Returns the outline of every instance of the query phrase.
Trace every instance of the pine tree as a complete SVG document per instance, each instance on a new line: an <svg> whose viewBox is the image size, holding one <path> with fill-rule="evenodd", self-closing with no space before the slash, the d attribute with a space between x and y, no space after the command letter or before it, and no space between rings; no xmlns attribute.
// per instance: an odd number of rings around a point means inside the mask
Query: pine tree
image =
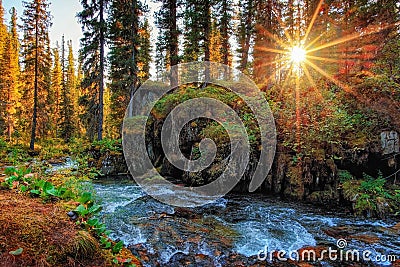
<svg viewBox="0 0 400 267"><path fill-rule="evenodd" d="M256 84L257 82L264 91L268 87L272 84L269 80L273 72L271 66L267 65L275 60L276 54L264 50L267 48L272 49L276 48L276 41L270 36L276 34L280 30L279 19L275 17L277 13L273 11L279 9L279 6L275 5L274 4L273 0L256 0L256 29L254 49L253 55L254 59L254 69L253 73Z"/></svg>
<svg viewBox="0 0 400 267"><path fill-rule="evenodd" d="M5 43L0 69L1 74L0 79L0 103L4 103L4 105L0 105L1 109L1 118L4 118L6 133L9 141L12 141L12 137L15 129L17 118L16 119L17 109L19 105L19 77L20 73L19 60L19 43L17 29L17 16L16 9L12 8L12 16L10 24L10 29Z"/></svg>
<svg viewBox="0 0 400 267"><path fill-rule="evenodd" d="M53 99L53 103L51 111L54 113L50 113L52 122L55 127L52 134L53 137L58 137L59 133L59 122L61 118L60 105L61 107L61 94L63 87L62 74L62 70L59 50L58 43L57 47L53 49L53 58L54 56L53 63L52 74L51 87L52 85L51 95Z"/></svg>
<svg viewBox="0 0 400 267"><path fill-rule="evenodd" d="M219 4L218 9L220 16L218 17L219 25L219 30L221 34L221 52L223 57L221 63L222 63L228 66L232 65L231 53L231 49L229 40L233 31L231 22L233 17L233 10L232 8L233 4L233 0L222 0Z"/></svg>
<svg viewBox="0 0 400 267"><path fill-rule="evenodd" d="M224 41L222 39L222 35L217 23L215 19L214 19L212 23L212 29L210 39L210 61L213 62L223 63L224 61L224 56L223 45ZM221 77L221 75L227 75L227 70L226 70L222 72L219 68L213 69L215 68L211 68L210 72L212 77L214 78Z"/></svg>
<svg viewBox="0 0 400 267"><path fill-rule="evenodd" d="M159 30L158 40L156 45L158 50L156 54L158 57L156 61L158 69L157 68L157 73L163 72L164 68L177 65L180 61L179 52L179 41L180 31L178 27L178 21L179 17L178 10L178 6L181 2L174 0L161 0L162 5L160 9L156 14L156 24ZM178 79L176 72L170 74L170 82L172 86L176 84Z"/></svg>
<svg viewBox="0 0 400 267"><path fill-rule="evenodd" d="M82 61L80 55L78 58L77 72L76 75L76 82L75 95L76 99L75 106L75 116L78 122L79 118L81 118L84 111L81 105L80 106L80 101L83 95L83 90L82 86L83 78ZM76 123L76 133L80 135L82 135L85 131L84 125L80 123Z"/></svg>
<svg viewBox="0 0 400 267"><path fill-rule="evenodd" d="M7 28L4 22L4 9L2 4L2 0L0 0L0 60L1 58L8 35Z"/></svg>
<svg viewBox="0 0 400 267"><path fill-rule="evenodd" d="M75 103L77 98L76 93L76 82L75 65L74 58L73 54L72 41L67 42L68 50L68 56L66 70L66 76L65 85L62 89L61 100L61 132L60 130L61 136L65 141L69 141L74 135L76 127L75 122L75 110L76 106Z"/></svg>
<svg viewBox="0 0 400 267"><path fill-rule="evenodd" d="M81 48L80 52L83 65L84 78L82 83L82 87L84 91L84 96L80 98L80 102L85 108L85 113L81 118L85 126L89 139L94 140L97 131L97 140L101 140L103 136L104 106L104 87L105 65L105 44L106 40L105 36L107 29L104 15L105 16L108 0L95 0L91 1L85 0L80 0L83 10L78 15L79 22L82 24L83 34L81 41Z"/></svg>
<svg viewBox="0 0 400 267"><path fill-rule="evenodd" d="M200 1L192 0L186 0L185 4L184 19L184 49L183 58L185 62L197 61L201 60L206 61L210 61L210 50L211 26L211 13L212 5L211 0L204 0Z"/></svg>
<svg viewBox="0 0 400 267"><path fill-rule="evenodd" d="M139 85L139 74L144 78L149 74L141 73L139 65L141 59L148 62L142 62L141 66L143 70L148 71L149 58L145 59L145 57L149 57L149 53L142 51L150 49L148 40L149 34L148 29L143 29L140 25L140 16L146 10L139 1L121 1L115 0L111 2L109 14L109 23L110 27L108 37L110 44L109 60L110 64L110 87L112 108L112 112L111 116L114 123L115 132L120 133L123 118L131 97ZM147 44L141 42L147 40Z"/></svg>
<svg viewBox="0 0 400 267"><path fill-rule="evenodd" d="M51 86L52 74L52 67L53 63L52 58L52 50L50 46L50 42L49 35L47 35L46 44L46 52L43 57L44 63L43 73L44 79L44 90L43 94L46 98L44 105L40 105L38 111L39 123L38 132L40 136L45 137L50 135L51 136L54 131L56 127L51 119L52 112L55 108L54 105L55 105L54 101L50 97L53 93Z"/></svg>
<svg viewBox="0 0 400 267"><path fill-rule="evenodd" d="M212 25L212 29L210 39L210 61L215 62L222 63L224 62L223 45L222 35L220 30L218 27L216 20L213 20Z"/></svg>
<svg viewBox="0 0 400 267"><path fill-rule="evenodd" d="M145 19L145 20L140 27L139 34L139 48L140 46L138 53L138 78L141 84L150 78L150 64L152 60L151 55L152 48L151 43L150 28L149 23L147 19Z"/></svg>
<svg viewBox="0 0 400 267"><path fill-rule="evenodd" d="M0 65L4 64L3 59L3 54L5 50L4 48L5 48L6 41L8 37L8 33L4 21L4 10L2 5L2 1L0 0ZM0 120L0 133L3 132L6 127L6 117L1 115ZM2 114L5 114L5 110L6 108L7 102L2 99L0 103L0 110ZM1 74L3 77L3 72Z"/></svg>
<svg viewBox="0 0 400 267"><path fill-rule="evenodd" d="M46 0L34 0L31 2L22 2L25 8L24 15L22 19L23 23L24 37L22 46L23 50L24 76L24 98L26 102L24 104L26 109L25 116L32 114L30 145L30 149L34 150L35 142L38 128L43 133L45 127L44 123L44 113L43 111L47 97L48 88L48 77L46 77L50 70L48 50L49 43L48 30L51 25L50 14L47 10L49 6ZM33 110L28 110L31 106Z"/></svg>
<svg viewBox="0 0 400 267"><path fill-rule="evenodd" d="M254 37L255 29L255 0L242 0L239 3L239 24L237 33L238 47L237 51L239 54L239 65L238 69L246 74L250 74L249 57L250 55L251 41Z"/></svg>

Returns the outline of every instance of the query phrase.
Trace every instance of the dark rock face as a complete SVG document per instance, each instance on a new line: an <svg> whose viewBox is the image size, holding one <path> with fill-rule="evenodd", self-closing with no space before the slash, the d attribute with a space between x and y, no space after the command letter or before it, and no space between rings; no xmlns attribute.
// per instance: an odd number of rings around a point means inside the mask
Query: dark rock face
<svg viewBox="0 0 400 267"><path fill-rule="evenodd" d="M264 193L281 196L288 199L311 202L325 205L336 206L341 202L340 181L338 177L338 170L349 170L351 174L358 178L362 178L364 172L376 178L380 170L384 176L394 173L400 159L400 154L389 157L383 154L383 149L379 140L367 144L362 147L348 148L337 145L331 145L320 149L321 156L296 158L296 153L278 144L277 151L272 169L259 191ZM155 118L148 131L148 152L154 164L164 177L179 177L181 183L187 186L199 186L210 183L225 171L229 158L230 148L228 144L217 144L218 152L215 160L211 166L200 172L192 173L185 172L174 167L164 156L160 141L160 134L163 122ZM209 122L205 120L199 120L185 126L182 130L180 136L180 149L188 159L198 159L191 151L195 148L202 139L202 131ZM241 180L233 191L241 193L247 193L249 184L257 165L259 154L254 144L251 148L250 159L246 171Z"/></svg>
<svg viewBox="0 0 400 267"><path fill-rule="evenodd" d="M93 167L101 171L102 174L106 176L112 176L125 175L129 172L125 161L123 153L110 151L101 152L99 149L93 148L88 151L91 158L89 161L89 167Z"/></svg>
<svg viewBox="0 0 400 267"><path fill-rule="evenodd" d="M382 139L378 133L375 141L351 147L346 147L342 144L334 144L317 147L316 155L298 157L296 152L285 147L278 141L275 158L271 171L260 188L259 192L283 197L288 199L315 203L332 206L336 206L340 203L348 205L352 203L344 203L341 194L338 170L347 170L357 178L363 178L363 172L376 178L380 171L384 177L390 176L397 171L400 160L400 153L393 153L398 151L398 137L397 133L382 131ZM217 152L214 162L207 168L199 172L186 172L179 169L170 163L164 154L161 142L161 132L164 122L162 118L153 117L148 121L146 137L146 147L147 153L153 164L163 177L173 177L172 183L188 186L201 186L210 183L220 176L226 170L230 157L230 144L225 142L217 142ZM189 159L197 159L201 157L197 147L203 138L203 130L213 122L208 119L196 119L183 127L180 133L179 148L184 156ZM129 173L122 153L106 151L102 153L99 149L92 149L89 153L93 159L89 165L101 170L104 175L110 176ZM241 180L232 191L240 193L247 193L250 182L258 164L259 152L257 143L252 143L251 147L249 163ZM387 180L391 182L396 181L396 175Z"/></svg>

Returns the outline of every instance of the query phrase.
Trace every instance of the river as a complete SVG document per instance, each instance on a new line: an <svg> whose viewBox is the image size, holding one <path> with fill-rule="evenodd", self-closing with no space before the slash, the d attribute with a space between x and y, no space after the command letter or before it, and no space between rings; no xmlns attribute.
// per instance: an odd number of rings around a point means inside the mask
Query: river
<svg viewBox="0 0 400 267"><path fill-rule="evenodd" d="M98 199L104 207L100 216L112 232L111 238L121 240L140 256L145 257L145 266L186 266L184 262L199 263L190 266L231 266L232 258L239 259L246 264L257 262L257 257L263 257L274 251L282 250L288 253L284 257L289 258L288 254L307 246L312 247L329 247L337 249L338 239L345 243L339 244L346 250L350 250L367 251L371 253L369 257L375 265L390 266L390 262L384 258L390 255L400 256L400 246L399 229L392 227L397 223L390 220L373 220L359 218L329 210L322 210L303 204L286 202L260 195L229 195L203 207L190 209L176 208L161 203L148 196L131 180L103 180L94 183L93 188ZM333 264L334 261L323 261L322 266L342 266ZM169 190L160 188L160 193L167 194ZM377 260L377 256L381 256L384 260ZM265 255L259 251L267 251Z"/></svg>

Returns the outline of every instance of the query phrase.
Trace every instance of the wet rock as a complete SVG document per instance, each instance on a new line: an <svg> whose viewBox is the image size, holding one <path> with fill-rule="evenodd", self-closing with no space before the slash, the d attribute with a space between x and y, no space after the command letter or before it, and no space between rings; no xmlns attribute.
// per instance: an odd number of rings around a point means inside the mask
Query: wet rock
<svg viewBox="0 0 400 267"><path fill-rule="evenodd" d="M160 266L166 266L187 267L212 267L216 266L214 262L214 259L207 255L201 254L192 255L190 254L186 254L182 252L176 252L171 258L168 262L168 263L163 264Z"/></svg>
<svg viewBox="0 0 400 267"><path fill-rule="evenodd" d="M211 266L215 266L214 261L210 256L202 254L198 254L196 255L195 256L195 260L196 266L202 266L206 267Z"/></svg>
<svg viewBox="0 0 400 267"><path fill-rule="evenodd" d="M157 259L158 257L158 255L150 254L148 251L148 250L144 244L139 244L135 245L129 245L127 248L131 251L133 255L139 259L145 266L148 265L156 267L160 266L160 264Z"/></svg>
<svg viewBox="0 0 400 267"><path fill-rule="evenodd" d="M337 239L344 238L356 233L356 230L348 226L338 226L340 227L336 227L325 229L322 231L329 236L333 237Z"/></svg>
<svg viewBox="0 0 400 267"><path fill-rule="evenodd" d="M76 221L78 218L78 214L76 212L72 211L71 211L67 213L68 217L73 221Z"/></svg>
<svg viewBox="0 0 400 267"><path fill-rule="evenodd" d="M400 223L398 223L389 229L391 229L391 230L396 232L400 234Z"/></svg>
<svg viewBox="0 0 400 267"><path fill-rule="evenodd" d="M392 263L392 267L400 267L400 259L398 260L396 260L396 261Z"/></svg>
<svg viewBox="0 0 400 267"><path fill-rule="evenodd" d="M380 242L380 238L374 235L370 234L371 235L363 234L358 234L356 235L352 235L347 238L352 239L353 239L369 244L375 244Z"/></svg>
<svg viewBox="0 0 400 267"><path fill-rule="evenodd" d="M195 211L187 208L176 208L175 210L175 214L173 214L177 217L188 219L198 219L202 217L201 214L198 214L194 212Z"/></svg>
<svg viewBox="0 0 400 267"><path fill-rule="evenodd" d="M178 252L173 255L169 261L165 266L187 267L194 267L196 266L195 262L195 258L194 256L185 254L181 252Z"/></svg>
<svg viewBox="0 0 400 267"><path fill-rule="evenodd" d="M128 168L125 161L124 156L122 152L107 151L103 152L96 148L92 148L88 152L92 159L88 162L89 167L94 167L100 170L103 175L108 176L117 176L122 174L126 175L128 172Z"/></svg>
<svg viewBox="0 0 400 267"><path fill-rule="evenodd" d="M235 253L232 253L227 257L226 261L222 266L226 267L231 266L238 266L245 267L249 266L254 267L258 267L273 266L272 264L267 262L268 261L261 261L257 259L257 256L247 257L243 255Z"/></svg>

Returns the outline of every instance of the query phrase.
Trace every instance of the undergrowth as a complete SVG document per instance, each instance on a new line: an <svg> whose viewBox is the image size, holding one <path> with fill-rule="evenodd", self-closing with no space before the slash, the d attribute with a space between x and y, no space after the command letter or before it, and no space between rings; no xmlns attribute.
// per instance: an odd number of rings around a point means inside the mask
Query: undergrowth
<svg viewBox="0 0 400 267"><path fill-rule="evenodd" d="M72 178L61 181L56 177L39 172L33 173L31 168L20 168L10 167L5 170L6 178L0 184L3 189L8 189L23 193L35 198L40 198L45 202L64 202L66 207L76 206L68 213L68 216L89 233L96 237L102 248L111 252L114 256L113 263L118 266L127 266L132 267L137 265L131 263L133 258L124 258L119 256L124 246L122 240L116 243L108 237L110 233L106 228L105 224L94 216L101 211L102 207L96 204L91 192L83 191L81 186L77 185L79 179ZM75 179L75 184L70 181Z"/></svg>
<svg viewBox="0 0 400 267"><path fill-rule="evenodd" d="M389 185L380 173L379 176L375 178L366 174L365 173L362 180L355 180L350 173L341 171L338 175L341 179L343 191L343 195L345 199L353 203L354 212L358 215L364 215L382 217L388 212L395 215L400 215L400 188L393 185Z"/></svg>

